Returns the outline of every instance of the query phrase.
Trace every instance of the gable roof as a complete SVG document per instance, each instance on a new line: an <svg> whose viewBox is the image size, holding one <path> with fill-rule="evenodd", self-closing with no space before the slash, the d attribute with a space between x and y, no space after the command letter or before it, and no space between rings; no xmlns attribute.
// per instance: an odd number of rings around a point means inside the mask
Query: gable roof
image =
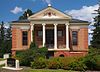
<svg viewBox="0 0 100 72"><path fill-rule="evenodd" d="M73 18L69 15L65 14L65 13L60 11L56 9L51 7L51 6L46 7L48 8L43 9L38 12L37 12L29 17L28 19L22 20L13 21L10 23L30 23L30 19L35 17L40 14L48 10L52 10L55 11L60 14L64 16L69 18L70 19L70 23L88 23L88 21L85 21L77 19L71 19Z"/></svg>
<svg viewBox="0 0 100 72"><path fill-rule="evenodd" d="M45 11L50 11L55 12L55 13L60 15L64 17L64 18L71 19L71 16L64 13L50 6L48 6L48 7L32 15L27 19L31 20L33 17L33 19L37 17L38 15L40 18L41 13L43 16L43 13L47 12ZM50 18L49 16L48 18ZM57 15L56 16L57 18ZM47 19L47 18L46 17L46 19Z"/></svg>

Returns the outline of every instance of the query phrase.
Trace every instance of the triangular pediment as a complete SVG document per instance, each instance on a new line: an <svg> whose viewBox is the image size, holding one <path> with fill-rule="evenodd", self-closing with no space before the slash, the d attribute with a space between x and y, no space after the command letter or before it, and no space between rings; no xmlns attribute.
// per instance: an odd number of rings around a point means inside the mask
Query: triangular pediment
<svg viewBox="0 0 100 72"><path fill-rule="evenodd" d="M36 13L28 18L29 20L36 19L71 19L71 16L68 15L63 13L64 12L58 11L58 10L51 7L49 7Z"/></svg>

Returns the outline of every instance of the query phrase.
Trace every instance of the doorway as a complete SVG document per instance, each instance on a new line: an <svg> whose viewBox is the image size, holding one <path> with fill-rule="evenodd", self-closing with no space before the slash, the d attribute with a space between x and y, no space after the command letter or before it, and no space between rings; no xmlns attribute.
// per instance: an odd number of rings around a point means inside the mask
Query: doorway
<svg viewBox="0 0 100 72"><path fill-rule="evenodd" d="M54 29L47 29L46 32L46 47L49 48L54 48Z"/></svg>

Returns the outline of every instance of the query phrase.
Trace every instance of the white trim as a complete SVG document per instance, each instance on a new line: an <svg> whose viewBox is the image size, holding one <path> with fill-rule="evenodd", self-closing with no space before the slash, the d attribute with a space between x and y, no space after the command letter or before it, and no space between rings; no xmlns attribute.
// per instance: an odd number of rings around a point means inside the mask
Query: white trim
<svg viewBox="0 0 100 72"><path fill-rule="evenodd" d="M48 49L48 51L58 51L63 50L66 51L64 50L68 51L69 51L69 50L65 48L66 49Z"/></svg>

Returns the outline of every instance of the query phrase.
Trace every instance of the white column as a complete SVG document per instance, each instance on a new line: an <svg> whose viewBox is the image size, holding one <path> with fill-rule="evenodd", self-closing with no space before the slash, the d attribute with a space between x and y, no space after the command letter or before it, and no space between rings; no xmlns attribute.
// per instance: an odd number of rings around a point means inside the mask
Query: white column
<svg viewBox="0 0 100 72"><path fill-rule="evenodd" d="M64 24L66 25L66 49L69 50L69 31L68 27L69 23Z"/></svg>
<svg viewBox="0 0 100 72"><path fill-rule="evenodd" d="M33 36L34 24L31 24L31 42L33 42Z"/></svg>
<svg viewBox="0 0 100 72"><path fill-rule="evenodd" d="M57 24L54 24L54 49L57 49Z"/></svg>
<svg viewBox="0 0 100 72"><path fill-rule="evenodd" d="M45 45L45 25L47 24L43 23L42 26L43 24L43 48Z"/></svg>

